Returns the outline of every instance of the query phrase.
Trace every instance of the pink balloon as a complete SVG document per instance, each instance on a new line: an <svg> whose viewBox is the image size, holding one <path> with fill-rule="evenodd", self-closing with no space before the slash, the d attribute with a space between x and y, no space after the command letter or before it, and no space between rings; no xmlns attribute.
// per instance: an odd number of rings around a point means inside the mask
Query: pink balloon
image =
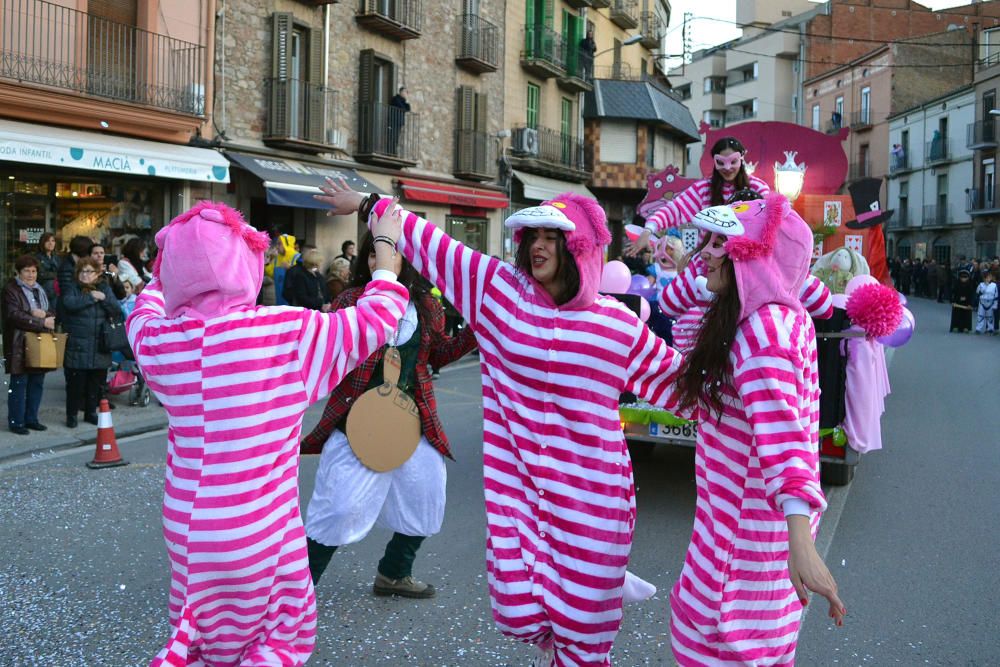
<svg viewBox="0 0 1000 667"><path fill-rule="evenodd" d="M906 295L900 292L897 292L897 295L900 302L905 307L908 301Z"/></svg>
<svg viewBox="0 0 1000 667"><path fill-rule="evenodd" d="M631 273L628 268L623 262L616 260L608 261L603 270L599 290L600 292L617 294L626 293L631 285Z"/></svg>
<svg viewBox="0 0 1000 667"><path fill-rule="evenodd" d="M845 286L845 295L850 296L854 290L866 284L878 284L878 280L874 276L868 275L859 275L851 279Z"/></svg>
<svg viewBox="0 0 1000 667"><path fill-rule="evenodd" d="M650 303L644 298L640 300L640 312L639 316L641 321L646 322L649 318L651 314Z"/></svg>
<svg viewBox="0 0 1000 667"><path fill-rule="evenodd" d="M898 328L891 334L877 338L876 340L884 345L891 347L899 347L906 344L912 336L915 330L915 319L911 312L907 309L903 307L903 318Z"/></svg>

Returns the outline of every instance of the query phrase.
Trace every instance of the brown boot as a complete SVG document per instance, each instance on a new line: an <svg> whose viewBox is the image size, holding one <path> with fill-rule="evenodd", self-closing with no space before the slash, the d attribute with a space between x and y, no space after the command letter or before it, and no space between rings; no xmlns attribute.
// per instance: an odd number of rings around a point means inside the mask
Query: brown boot
<svg viewBox="0 0 1000 667"><path fill-rule="evenodd" d="M435 597L436 592L433 586L417 580L410 575L394 581L377 572L373 586L373 593L378 596L385 596L398 595L403 597L423 599Z"/></svg>

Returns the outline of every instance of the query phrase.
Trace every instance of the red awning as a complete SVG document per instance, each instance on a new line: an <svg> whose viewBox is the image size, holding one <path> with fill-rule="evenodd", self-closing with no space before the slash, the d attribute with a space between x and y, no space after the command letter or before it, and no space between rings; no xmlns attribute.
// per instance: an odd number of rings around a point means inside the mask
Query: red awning
<svg viewBox="0 0 1000 667"><path fill-rule="evenodd" d="M403 198L407 200L464 206L491 209L499 209L506 208L509 202L506 196L498 191L412 179L400 179L398 182L401 189Z"/></svg>

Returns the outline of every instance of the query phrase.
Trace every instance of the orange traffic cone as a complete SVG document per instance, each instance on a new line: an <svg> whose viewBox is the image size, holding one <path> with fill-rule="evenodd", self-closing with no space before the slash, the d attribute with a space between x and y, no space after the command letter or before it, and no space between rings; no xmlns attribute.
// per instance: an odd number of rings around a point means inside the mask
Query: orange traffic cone
<svg viewBox="0 0 1000 667"><path fill-rule="evenodd" d="M119 451L112 422L109 404L105 398L100 401L100 409L98 415L98 427L95 456L93 460L86 465L90 468L95 469L118 466L127 465L127 461L123 460Z"/></svg>

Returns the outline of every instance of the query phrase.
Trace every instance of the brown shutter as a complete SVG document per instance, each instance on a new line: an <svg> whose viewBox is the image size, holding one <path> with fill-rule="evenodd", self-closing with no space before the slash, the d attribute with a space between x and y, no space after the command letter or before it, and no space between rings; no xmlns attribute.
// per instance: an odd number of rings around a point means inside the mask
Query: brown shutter
<svg viewBox="0 0 1000 667"><path fill-rule="evenodd" d="M475 110L476 94L473 88L466 86L461 86L457 89L456 102L457 106L456 125L456 171L465 174L471 172L474 165L475 130Z"/></svg>
<svg viewBox="0 0 1000 667"><path fill-rule="evenodd" d="M373 153L376 137L376 122L377 110L374 102L375 96L373 88L374 80L375 52L371 48L360 51L359 63L358 94L358 153L363 154Z"/></svg>
<svg viewBox="0 0 1000 667"><path fill-rule="evenodd" d="M272 69L270 85L270 105L268 121L268 136L284 137L288 136L291 126L290 118L291 104L289 77L291 60L290 54L291 36L293 25L293 17L291 13L277 12L272 15Z"/></svg>
<svg viewBox="0 0 1000 667"><path fill-rule="evenodd" d="M488 95L485 93L480 93L476 95L476 106L475 126L476 134L476 156L475 160L478 174L488 174L490 170L489 157L490 140L488 132Z"/></svg>
<svg viewBox="0 0 1000 667"><path fill-rule="evenodd" d="M318 143L327 143L325 134L326 126L326 90L327 82L323 80L324 65L323 60L325 56L321 30L311 29L309 33L309 81L303 87L307 94L306 100L308 117L307 122L308 137L310 141Z"/></svg>

